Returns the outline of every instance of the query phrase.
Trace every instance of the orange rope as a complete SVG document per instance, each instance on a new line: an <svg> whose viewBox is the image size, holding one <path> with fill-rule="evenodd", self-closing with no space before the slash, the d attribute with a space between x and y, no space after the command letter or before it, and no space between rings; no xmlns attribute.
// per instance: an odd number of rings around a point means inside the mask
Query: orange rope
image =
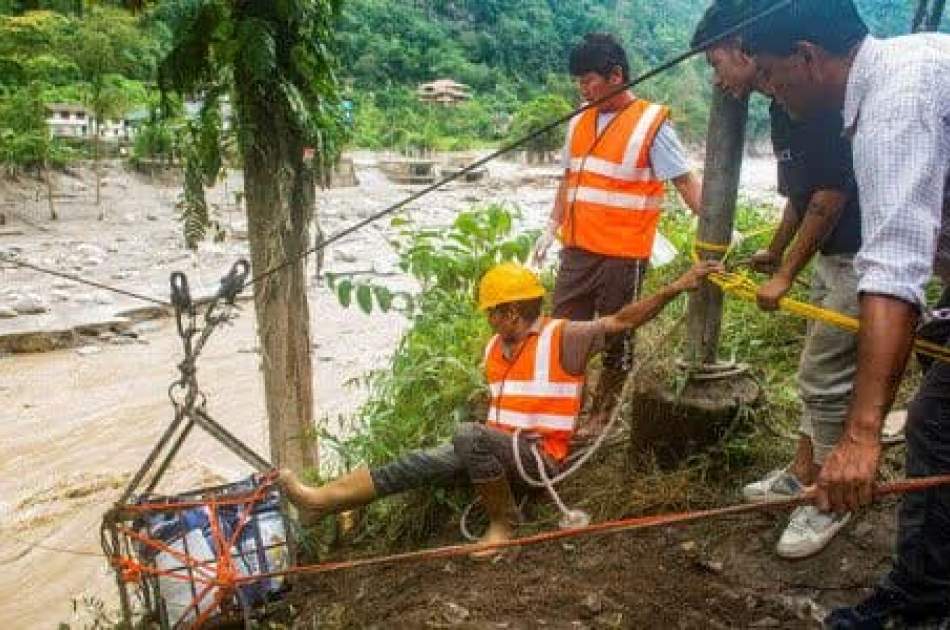
<svg viewBox="0 0 950 630"><path fill-rule="evenodd" d="M257 502L263 499L270 488L276 480L278 471L274 470L262 475L258 487L254 490L225 497L206 500L153 502L122 505L121 510L129 512L139 512L143 513L159 511L182 511L195 508L207 507L210 500L214 500L217 505L222 506L243 505L249 502Z"/></svg>
<svg viewBox="0 0 950 630"><path fill-rule="evenodd" d="M215 577L204 565L212 564L209 562L201 563L187 554L172 547L160 540L145 536L139 532L123 527L119 527L118 531L143 544L158 550L166 552L187 565L188 567L202 574L203 578L194 580L206 583L214 582ZM166 571L166 573L173 573L177 576L177 572L171 571Z"/></svg>
<svg viewBox="0 0 950 630"><path fill-rule="evenodd" d="M623 531L646 529L664 525L690 522L715 517L791 508L814 503L815 495L813 491L798 497L784 500L750 504L742 504L703 510L607 521L579 528L550 531L497 543L454 545L371 558L341 561L294 567L289 569L250 576L243 576L238 579L239 584L288 575L310 573L325 573L354 568L462 556L477 551L527 546L561 539ZM936 476L903 480L878 485L873 493L876 498L925 490L944 485L950 485L950 475Z"/></svg>
<svg viewBox="0 0 950 630"><path fill-rule="evenodd" d="M262 477L259 485L254 491L219 499L213 497L203 501L146 503L122 507L137 513L187 510L197 508L207 509L215 557L212 561L200 561L172 547L164 542L126 527L118 527L119 532L144 545L169 554L183 563L191 572L176 570L160 569L132 558L119 556L112 559L112 563L125 582L140 583L143 575L170 578L204 585L186 608L185 613L194 610L196 618L192 627L199 628L215 613L225 599L234 593L241 577L230 552L249 522L255 505L265 498L277 475L275 470ZM238 524L229 537L225 536L219 518L219 507L242 505ZM202 610L202 602L213 592L212 602ZM214 564L214 574L209 568Z"/></svg>
<svg viewBox="0 0 950 630"><path fill-rule="evenodd" d="M304 574L320 574L349 569L462 556L478 551L528 546L562 539L624 531L641 530L666 525L686 523L717 517L785 509L814 503L815 491L809 491L801 496L783 500L761 503L733 505L709 509L606 521L579 528L551 531L495 543L453 545L389 555L292 567L283 570L245 576L237 572L230 551L247 522L255 502L264 496L265 492L256 492L248 496L241 522L229 539L223 536L217 514L217 508L224 503L212 499L202 505L209 508L209 520L216 549L216 575L205 572L209 579L190 579L206 585L193 600L187 610L194 608L198 616L193 626L198 628L208 620L218 606L239 586L277 577ZM873 492L875 498L921 491L950 484L950 474L902 480L878 485ZM119 557L112 561L125 577L140 579L142 574L157 575L188 580L186 576L140 563L133 559ZM160 541L154 541L136 532L121 527L122 532L148 545L170 552L196 570L204 569L203 564L169 547ZM201 613L200 604L215 586L217 587L212 604Z"/></svg>

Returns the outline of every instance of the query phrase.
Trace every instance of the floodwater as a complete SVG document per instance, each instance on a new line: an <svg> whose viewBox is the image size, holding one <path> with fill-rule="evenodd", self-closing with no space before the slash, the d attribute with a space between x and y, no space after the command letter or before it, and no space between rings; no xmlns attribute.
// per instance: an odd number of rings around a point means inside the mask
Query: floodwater
<svg viewBox="0 0 950 630"><path fill-rule="evenodd" d="M0 355L0 617L8 628L49 627L88 620L82 598L98 598L112 611L116 605L114 577L99 551L99 521L173 417L166 390L175 377L182 350L172 320L139 323L136 338L112 335L86 339L85 346L41 354ZM155 186L116 168L107 174L105 222L95 221L87 173L56 182L63 195L60 222L45 221L42 203L29 204L30 183L0 188L0 198L28 221L11 223L15 230L0 235L0 251L19 253L25 260L164 299L170 270L180 269L189 274L195 294L208 293L235 259L246 254L246 241L241 240L241 211L233 194L242 185L237 174L211 192L216 215L229 236L223 243L204 243L194 255L183 248L174 214L175 188ZM310 292L316 403L330 430L340 430L339 418L349 416L366 396L363 390L347 383L384 364L406 323L397 313L364 315L357 309L342 309L328 288L314 284ZM266 456L267 433L252 308L249 302L232 326L216 330L198 364L198 379L208 398L208 412L251 447ZM139 302L8 266L0 266L0 307L24 296L38 297L50 309L45 313L0 320L0 335L31 330L55 330L104 319ZM407 215L421 225L445 224L458 210L484 200L519 204L527 227L543 226L553 192L552 170L501 162L491 165L490 179L480 184L452 186L414 205ZM389 183L372 167L374 155L356 155L360 187L320 192L319 213L328 234L405 196L410 189ZM367 277L396 288L412 287L398 272L386 220L336 244L326 255L325 269ZM241 478L251 470L196 428L159 490L174 492ZM774 167L768 160L752 160L743 171L745 186L768 191ZM78 615L73 612L73 599L79 600Z"/></svg>

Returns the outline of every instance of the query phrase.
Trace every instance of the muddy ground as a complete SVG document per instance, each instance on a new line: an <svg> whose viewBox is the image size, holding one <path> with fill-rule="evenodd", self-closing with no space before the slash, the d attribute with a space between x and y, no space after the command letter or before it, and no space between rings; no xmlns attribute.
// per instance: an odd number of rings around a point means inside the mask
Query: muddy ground
<svg viewBox="0 0 950 630"><path fill-rule="evenodd" d="M821 555L796 562L779 559L772 550L788 518L782 513L724 517L690 525L569 539L525 548L496 563L479 563L464 558L352 570L304 579L290 599L300 608L295 628L469 628L473 629L584 628L817 628L829 609L861 600L888 565L895 532L895 501L887 500L858 515ZM615 479L611 492L634 509L620 510L614 515L637 514L637 492L623 492L635 475L619 452L598 463L597 484ZM583 477L565 492L570 503L585 507ZM458 542L458 536L450 524L433 544ZM336 553L347 558L358 554L358 550L344 548ZM900 453L892 451L891 462L899 462Z"/></svg>

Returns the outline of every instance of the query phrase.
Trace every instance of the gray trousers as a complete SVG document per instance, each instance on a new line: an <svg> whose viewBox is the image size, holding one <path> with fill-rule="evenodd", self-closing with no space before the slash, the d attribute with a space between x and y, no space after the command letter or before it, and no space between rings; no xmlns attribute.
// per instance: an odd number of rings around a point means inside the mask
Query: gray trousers
<svg viewBox="0 0 950 630"><path fill-rule="evenodd" d="M809 321L797 377L799 393L802 405L799 431L810 438L813 445L815 463L821 466L842 435L857 366L857 335L820 322ZM856 317L858 313L857 288L857 275L853 269L853 255L818 255L812 280L811 300L814 304Z"/></svg>
<svg viewBox="0 0 950 630"><path fill-rule="evenodd" d="M511 435L478 423L460 423L457 427L451 442L431 449L414 451L402 456L390 463L370 470L377 496L385 496L429 485L446 485L458 483L466 478L473 483L486 482L506 474L510 482L516 483L522 480L515 464ZM539 479L536 460L530 448L534 438L521 434L519 438L519 454L524 471L535 480ZM547 474L552 477L557 472L557 464L542 452L542 456Z"/></svg>

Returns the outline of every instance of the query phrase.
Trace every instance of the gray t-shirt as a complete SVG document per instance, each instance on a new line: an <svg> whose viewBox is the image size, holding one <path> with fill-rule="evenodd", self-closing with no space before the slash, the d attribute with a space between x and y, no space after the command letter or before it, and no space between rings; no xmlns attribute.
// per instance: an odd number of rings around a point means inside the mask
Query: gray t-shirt
<svg viewBox="0 0 950 630"><path fill-rule="evenodd" d="M650 163L656 177L662 181L668 181L689 173L690 169L685 150L670 122L663 122L659 128L650 149ZM617 112L598 113L597 126L597 134L601 133L605 126L615 117ZM570 149L566 141L562 153L562 165L566 171L570 164Z"/></svg>

